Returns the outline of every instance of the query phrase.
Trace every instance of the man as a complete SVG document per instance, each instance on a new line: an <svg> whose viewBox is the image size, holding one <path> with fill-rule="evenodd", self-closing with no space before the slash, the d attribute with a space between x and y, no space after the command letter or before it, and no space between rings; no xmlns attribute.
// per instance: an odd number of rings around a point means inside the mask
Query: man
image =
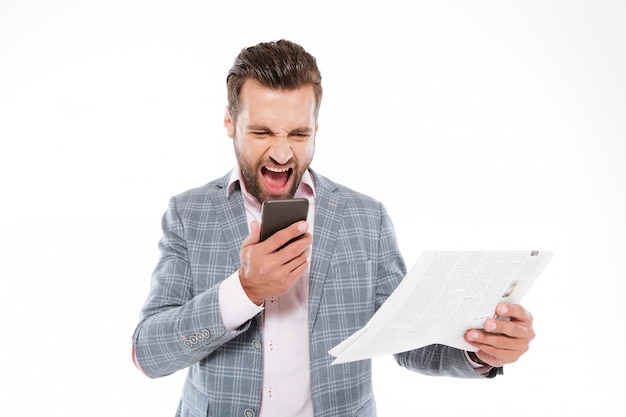
<svg viewBox="0 0 626 417"><path fill-rule="evenodd" d="M391 221L380 202L335 183L310 169L315 147L318 113L322 96L321 77L315 59L297 44L283 40L242 49L227 77L228 103L223 124L233 143L238 165L228 175L172 198L162 221L161 256L153 274L151 289L132 341L135 364L150 377L159 377L190 367L176 415L261 417L376 415L369 360L333 365L329 350L364 325L397 286L406 273ZM473 354L439 344L395 355L399 365L426 374L473 378L493 377L523 354L534 336L531 314L518 305L499 305L497 313L512 320L486 320L485 330L469 329L465 339L480 350ZM308 218L281 230L261 243L259 239L261 203L266 200L295 197L307 198L310 202Z"/></svg>

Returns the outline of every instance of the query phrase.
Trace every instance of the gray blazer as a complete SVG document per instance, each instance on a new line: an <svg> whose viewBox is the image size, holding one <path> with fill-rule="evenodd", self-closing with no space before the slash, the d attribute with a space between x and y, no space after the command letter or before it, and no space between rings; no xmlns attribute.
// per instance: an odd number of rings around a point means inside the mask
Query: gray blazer
<svg viewBox="0 0 626 417"><path fill-rule="evenodd" d="M186 417L225 416L252 417L258 415L262 392L262 333L258 315L232 333L224 328L218 301L219 283L240 268L240 246L249 232L240 188L226 195L229 174L204 186L190 190L172 198L162 220L163 236L159 243L161 255L153 274L150 292L141 313L141 319L133 335L133 347L138 366L150 377L161 377L185 368L189 369L176 416ZM331 366L333 358L327 351L365 325L405 276L406 269L398 248L392 223L382 204L369 197L337 184L312 171L316 189L315 225L310 278L309 315L311 381L315 415L327 417L342 416L376 416L376 411L371 379L371 360L365 360ZM394 356L400 365L425 374L480 378L466 360L463 352L446 346L435 345Z"/></svg>

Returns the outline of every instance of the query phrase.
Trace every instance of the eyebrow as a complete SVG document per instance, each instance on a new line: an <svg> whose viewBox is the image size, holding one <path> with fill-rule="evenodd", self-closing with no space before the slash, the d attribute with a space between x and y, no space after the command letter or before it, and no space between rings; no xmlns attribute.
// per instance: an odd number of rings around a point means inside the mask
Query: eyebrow
<svg viewBox="0 0 626 417"><path fill-rule="evenodd" d="M273 134L274 133L269 127L262 125L251 125L247 126L247 131L264 131L269 132ZM288 133L311 133L312 129L308 127L299 127L297 128L293 129Z"/></svg>
<svg viewBox="0 0 626 417"><path fill-rule="evenodd" d="M300 128L296 128L289 132L292 133L311 133L312 131L312 129L308 127L298 127Z"/></svg>

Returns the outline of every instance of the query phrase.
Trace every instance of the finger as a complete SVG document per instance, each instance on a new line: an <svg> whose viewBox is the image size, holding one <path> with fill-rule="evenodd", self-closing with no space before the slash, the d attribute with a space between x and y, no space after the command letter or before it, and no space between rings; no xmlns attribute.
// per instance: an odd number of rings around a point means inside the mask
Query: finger
<svg viewBox="0 0 626 417"><path fill-rule="evenodd" d="M503 350L499 350L487 345L483 346L480 345L475 347L478 349L475 354L479 360L487 364L495 367L499 367L503 366L508 363L513 363L520 357L516 352Z"/></svg>
<svg viewBox="0 0 626 417"><path fill-rule="evenodd" d="M500 303L496 308L496 315L502 317L507 317L514 321L527 323L532 325L533 318L531 313L519 304Z"/></svg>
<svg viewBox="0 0 626 417"><path fill-rule="evenodd" d="M523 353L528 350L528 345L514 343L508 344L515 339L509 339L505 336L497 336L502 339L496 342L492 340L486 340L488 343L482 343L474 341L467 341L477 349L476 355L483 361L493 366L502 366L508 363L512 363L518 360ZM493 345L489 343L495 343L497 346ZM496 336L489 335L491 338Z"/></svg>
<svg viewBox="0 0 626 417"><path fill-rule="evenodd" d="M484 350L485 345L497 349L523 351L528 350L528 345L531 339L523 337L514 337L501 333L490 333L485 331L475 330L471 330L467 332L465 337L468 342L474 346Z"/></svg>
<svg viewBox="0 0 626 417"><path fill-rule="evenodd" d="M491 333L475 329L466 332L465 337L466 341L485 354L477 356L483 360L494 366L500 366L504 364L514 362L529 349L529 344L534 334L528 338L520 338L512 337L502 334Z"/></svg>
<svg viewBox="0 0 626 417"><path fill-rule="evenodd" d="M300 259L294 260L287 266L290 271L288 276L290 281L294 282L305 272L308 267L308 262L306 258L302 260Z"/></svg>
<svg viewBox="0 0 626 417"><path fill-rule="evenodd" d="M312 241L310 233L307 233L308 227L308 223L305 221L301 221L291 225L288 227L277 232L266 240L268 246L272 248L273 251L282 251L286 248L291 248L291 251L285 252L285 254L292 253L292 257L305 250L309 246ZM294 242L299 242L299 244L294 246ZM308 235L310 239L303 239Z"/></svg>
<svg viewBox="0 0 626 417"><path fill-rule="evenodd" d="M295 270L300 269L302 265L307 263L308 259L308 250L305 250L298 255L292 258L284 264L285 267L287 271L291 274L293 274Z"/></svg>
<svg viewBox="0 0 626 417"><path fill-rule="evenodd" d="M511 321L496 319L489 319L485 321L484 326L485 334L504 335L516 339L523 339L527 343L535 337L534 331L531 325L525 321Z"/></svg>
<svg viewBox="0 0 626 417"><path fill-rule="evenodd" d="M267 256L265 261L268 271L275 270L278 276L285 276L289 275L303 263L307 262L310 251L310 244L305 241L312 241L312 238L310 234L306 233L299 241L291 243L286 247L278 251L274 251Z"/></svg>

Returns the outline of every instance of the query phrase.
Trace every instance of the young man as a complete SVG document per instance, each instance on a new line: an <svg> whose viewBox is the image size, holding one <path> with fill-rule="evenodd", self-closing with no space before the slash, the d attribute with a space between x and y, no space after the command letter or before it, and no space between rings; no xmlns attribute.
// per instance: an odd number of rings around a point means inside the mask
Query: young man
<svg viewBox="0 0 626 417"><path fill-rule="evenodd" d="M297 44L283 40L242 49L227 77L228 105L223 123L233 143L238 165L226 176L172 198L163 219L163 236L159 244L161 256L153 274L151 289L132 340L135 364L149 377L159 377L190 367L176 416L224 416L261 417L376 415L369 360L333 365L328 350L365 325L407 273L390 220L382 204L369 197L335 183L310 169L315 147L318 113L322 97L321 76L314 58ZM504 364L517 360L527 349L534 335L531 315L519 305L500 305L497 312L511 321L487 320L485 330L469 329L465 339L480 349L475 355L439 344L395 355L399 364L421 373L471 378L494 377ZM310 201L308 220L297 222L261 242L259 237L261 204L264 200L304 197Z"/></svg>

